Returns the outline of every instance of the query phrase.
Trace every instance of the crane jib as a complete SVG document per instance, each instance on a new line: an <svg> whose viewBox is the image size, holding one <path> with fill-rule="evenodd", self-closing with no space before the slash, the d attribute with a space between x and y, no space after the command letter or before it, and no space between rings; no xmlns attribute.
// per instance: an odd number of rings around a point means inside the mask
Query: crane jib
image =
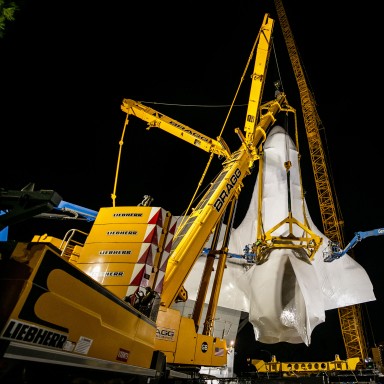
<svg viewBox="0 0 384 384"><path fill-rule="evenodd" d="M209 136L204 135L188 126L181 123L160 112L155 110L152 108L130 99L123 99L122 110L129 114L135 115L140 118L146 121L150 124L155 127L160 127L161 122L162 122L180 130L184 133L186 133L205 142L210 143L213 141Z"/></svg>
<svg viewBox="0 0 384 384"><path fill-rule="evenodd" d="M181 130L185 133L186 133L203 141L209 142L213 141L207 136L205 136L200 133L197 131L193 130L193 129L179 123L172 120L171 121L170 119L169 124Z"/></svg>
<svg viewBox="0 0 384 384"><path fill-rule="evenodd" d="M217 212L221 212L220 211L224 204L226 199L228 198L230 194L232 189L235 188L237 182L241 176L241 171L238 167L233 174L229 179L224 189L220 192L219 196L216 200L213 205Z"/></svg>

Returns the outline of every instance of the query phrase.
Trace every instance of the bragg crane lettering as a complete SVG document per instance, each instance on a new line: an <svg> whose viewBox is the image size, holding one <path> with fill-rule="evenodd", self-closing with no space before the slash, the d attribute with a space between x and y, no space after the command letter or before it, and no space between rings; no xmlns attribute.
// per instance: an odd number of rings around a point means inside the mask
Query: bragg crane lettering
<svg viewBox="0 0 384 384"><path fill-rule="evenodd" d="M234 173L229 179L229 182L226 184L225 189L223 189L216 201L215 200L214 206L218 213L221 209L223 207L226 200L229 196L231 193L232 189L236 187L237 182L239 179L241 175L241 171L237 168Z"/></svg>

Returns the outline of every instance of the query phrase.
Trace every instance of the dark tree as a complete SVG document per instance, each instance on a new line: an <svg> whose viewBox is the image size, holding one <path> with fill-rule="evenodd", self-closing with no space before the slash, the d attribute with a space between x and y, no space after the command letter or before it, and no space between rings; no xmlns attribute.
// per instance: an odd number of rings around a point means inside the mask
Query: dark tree
<svg viewBox="0 0 384 384"><path fill-rule="evenodd" d="M0 37L1 39L4 35L7 22L13 21L14 19L15 12L19 10L19 9L18 5L13 1L5 0L0 0Z"/></svg>

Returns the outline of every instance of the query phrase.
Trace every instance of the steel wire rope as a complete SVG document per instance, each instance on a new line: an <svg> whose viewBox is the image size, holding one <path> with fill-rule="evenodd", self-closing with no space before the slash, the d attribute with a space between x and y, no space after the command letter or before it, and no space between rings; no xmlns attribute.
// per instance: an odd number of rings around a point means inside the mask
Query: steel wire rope
<svg viewBox="0 0 384 384"><path fill-rule="evenodd" d="M230 105L229 110L225 119L223 125L217 138L218 141L220 141L233 108L241 87L244 81L245 76L248 71L251 61L254 55L257 44L260 38L260 31L259 31L256 38L249 56L244 70L232 101ZM195 191L187 208L185 212L188 214L192 206L196 199L196 197L202 185L209 168L212 162L214 154L212 151L208 160L204 170L202 176L199 181ZM176 231L176 237L181 230L182 230L183 226L186 221L187 216L185 215Z"/></svg>
<svg viewBox="0 0 384 384"><path fill-rule="evenodd" d="M302 170L300 164L301 156L300 152L297 116L296 111L294 111L294 115L295 123L294 121L295 131L295 143L298 154L298 165L299 175L301 194L302 207L304 223L307 227L311 229L308 219L308 214L306 205L305 200L305 194L303 184ZM278 81L274 83L277 84L284 93L284 89L283 80L281 75L278 57L272 40L272 48L274 56L275 64L277 69L278 75ZM309 85L309 89L311 93L312 102L316 105L315 98L310 86L310 83L308 79ZM284 127L289 136L289 127ZM320 118L317 113L317 118L322 126ZM286 141L286 147L288 144L289 138L287 136ZM334 181L331 173L332 186L334 185ZM288 125L288 119L286 119L284 124ZM328 145L326 145L327 152L329 155L328 149ZM326 164L328 163L326 155L325 157ZM305 69L303 64L303 69L306 75ZM337 203L337 207L339 208L339 204ZM298 54L300 56L299 51ZM288 113L287 111L286 117ZM286 149L287 151L290 149ZM336 200L337 202L337 195ZM325 130L324 133L325 136Z"/></svg>
<svg viewBox="0 0 384 384"><path fill-rule="evenodd" d="M285 154L286 158L284 164L286 169L287 183L288 192L287 196L288 204L288 212L292 214L291 187L290 169L291 165L290 156L289 146L290 136L290 129L288 117L288 112L294 112L295 142L296 147L298 154L298 168L301 197L303 217L304 222L305 226L311 229L308 220L307 215L308 215L305 202L305 195L303 185L302 173L300 163L299 139L297 117L295 109L288 109L285 114L284 124L283 129L286 131L287 135L285 139ZM272 41L272 48L274 60L276 67L278 75L278 80L274 83L276 87L276 93L280 92L280 91L284 92L284 87L283 80L281 75L279 61L277 53L275 48L274 41ZM303 237L306 231L303 228Z"/></svg>

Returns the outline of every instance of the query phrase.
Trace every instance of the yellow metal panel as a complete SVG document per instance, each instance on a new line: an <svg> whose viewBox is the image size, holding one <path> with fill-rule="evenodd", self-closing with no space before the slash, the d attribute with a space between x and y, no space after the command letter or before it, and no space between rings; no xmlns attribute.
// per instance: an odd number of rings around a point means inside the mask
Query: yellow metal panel
<svg viewBox="0 0 384 384"><path fill-rule="evenodd" d="M58 248L62 247L63 243L63 240L44 234L45 235L38 236L40 235L36 235L32 238L32 242L43 242L52 244Z"/></svg>
<svg viewBox="0 0 384 384"><path fill-rule="evenodd" d="M214 338L213 340L212 361L212 366L223 366L227 364L228 349L227 347L226 340L224 339Z"/></svg>
<svg viewBox="0 0 384 384"><path fill-rule="evenodd" d="M308 375L322 372L355 370L359 359L357 358L353 358L341 361L337 354L335 361L315 362L279 362L273 357L272 362L265 362L262 360L252 360L252 363L256 368L258 372L279 373L285 373L299 375Z"/></svg>
<svg viewBox="0 0 384 384"><path fill-rule="evenodd" d="M76 255L71 255L71 256L68 261L73 264L76 265L78 260L78 256Z"/></svg>
<svg viewBox="0 0 384 384"><path fill-rule="evenodd" d="M103 285L129 285L135 277L140 276L140 281L143 279L149 280L149 275L146 277L148 267L144 264L130 263L82 263L78 262L76 266L89 276ZM146 286L144 281L142 286ZM138 286L142 284L134 284Z"/></svg>
<svg viewBox="0 0 384 384"><path fill-rule="evenodd" d="M66 338L64 353L73 354L81 353L85 357L104 359L110 361L130 364L149 368L154 350L153 345L156 330L155 323L145 318L135 309L126 307L90 284L88 278L80 279L76 275L77 268L68 263L54 261L62 258L58 255L51 252L47 254L48 246L40 244L34 246L29 250L31 257L31 264L34 268L28 279L24 284L17 303L10 314L9 320L8 337L12 337L12 333L22 328L25 335L29 329L39 330L39 335L50 335L50 342L55 342L55 335ZM33 318L20 320L19 314L22 310L26 313L33 313ZM28 338L23 343L46 345ZM38 287L33 283L36 273L40 271ZM51 270L47 267L52 261L54 266ZM30 322L35 319L39 321L35 325ZM50 323L54 328L48 327ZM53 344L50 348L56 348Z"/></svg>
<svg viewBox="0 0 384 384"><path fill-rule="evenodd" d="M109 300L104 296L94 291L82 283L77 281L71 276L60 270L51 272L48 282L50 292L40 297L35 306L36 315L40 318L54 324L62 324L70 330L70 341L77 344L85 337L91 341L88 356L115 361L120 350L127 351L128 357L127 362L132 364L142 361L143 357L135 354L135 349L137 329L142 321L140 317ZM144 343L142 347L148 355L152 353L153 347ZM73 300L68 300L63 297L79 297L79 305L73 305ZM152 326L147 322L147 332L154 334ZM147 357L147 364L151 361Z"/></svg>
<svg viewBox="0 0 384 384"><path fill-rule="evenodd" d="M146 262L148 256L155 258L157 250L157 245L149 243L122 243L89 243L85 244L78 260L78 262L85 263L93 263L124 262L135 263L137 262L142 263Z"/></svg>
<svg viewBox="0 0 384 384"><path fill-rule="evenodd" d="M193 364L200 365L200 362L196 362L195 356L197 337L198 336L195 330L195 327L193 319L183 317L181 318L179 334L177 341L177 346L174 363L177 364Z"/></svg>
<svg viewBox="0 0 384 384"><path fill-rule="evenodd" d="M104 287L105 288L112 292L114 295L122 299L124 299L127 295L128 297L128 289L127 285L103 285Z"/></svg>
<svg viewBox="0 0 384 384"><path fill-rule="evenodd" d="M93 225L92 229L86 241L86 244L93 243L115 243L120 242L129 243L146 242L156 244L158 244L162 231L162 227L152 224L119 224L105 224Z"/></svg>
<svg viewBox="0 0 384 384"><path fill-rule="evenodd" d="M164 209L159 207L128 206L126 207L111 207L101 208L95 220L95 224L112 224L116 223L131 224L156 224L162 226L166 217L171 214Z"/></svg>
<svg viewBox="0 0 384 384"><path fill-rule="evenodd" d="M213 337L199 334L197 334L197 337L195 353L195 364L197 364L207 366L211 366L212 364L212 356L214 352ZM224 364L226 363L226 359L225 358Z"/></svg>
<svg viewBox="0 0 384 384"><path fill-rule="evenodd" d="M77 264L77 263L79 259L80 254L82 251L82 246L76 245L75 245L73 249L70 257L68 261L73 264Z"/></svg>
<svg viewBox="0 0 384 384"><path fill-rule="evenodd" d="M155 349L160 350L166 354L168 363L174 362L174 356L176 349L180 333L180 327L181 315L179 311L170 308L160 307L157 319L157 328L155 342Z"/></svg>

